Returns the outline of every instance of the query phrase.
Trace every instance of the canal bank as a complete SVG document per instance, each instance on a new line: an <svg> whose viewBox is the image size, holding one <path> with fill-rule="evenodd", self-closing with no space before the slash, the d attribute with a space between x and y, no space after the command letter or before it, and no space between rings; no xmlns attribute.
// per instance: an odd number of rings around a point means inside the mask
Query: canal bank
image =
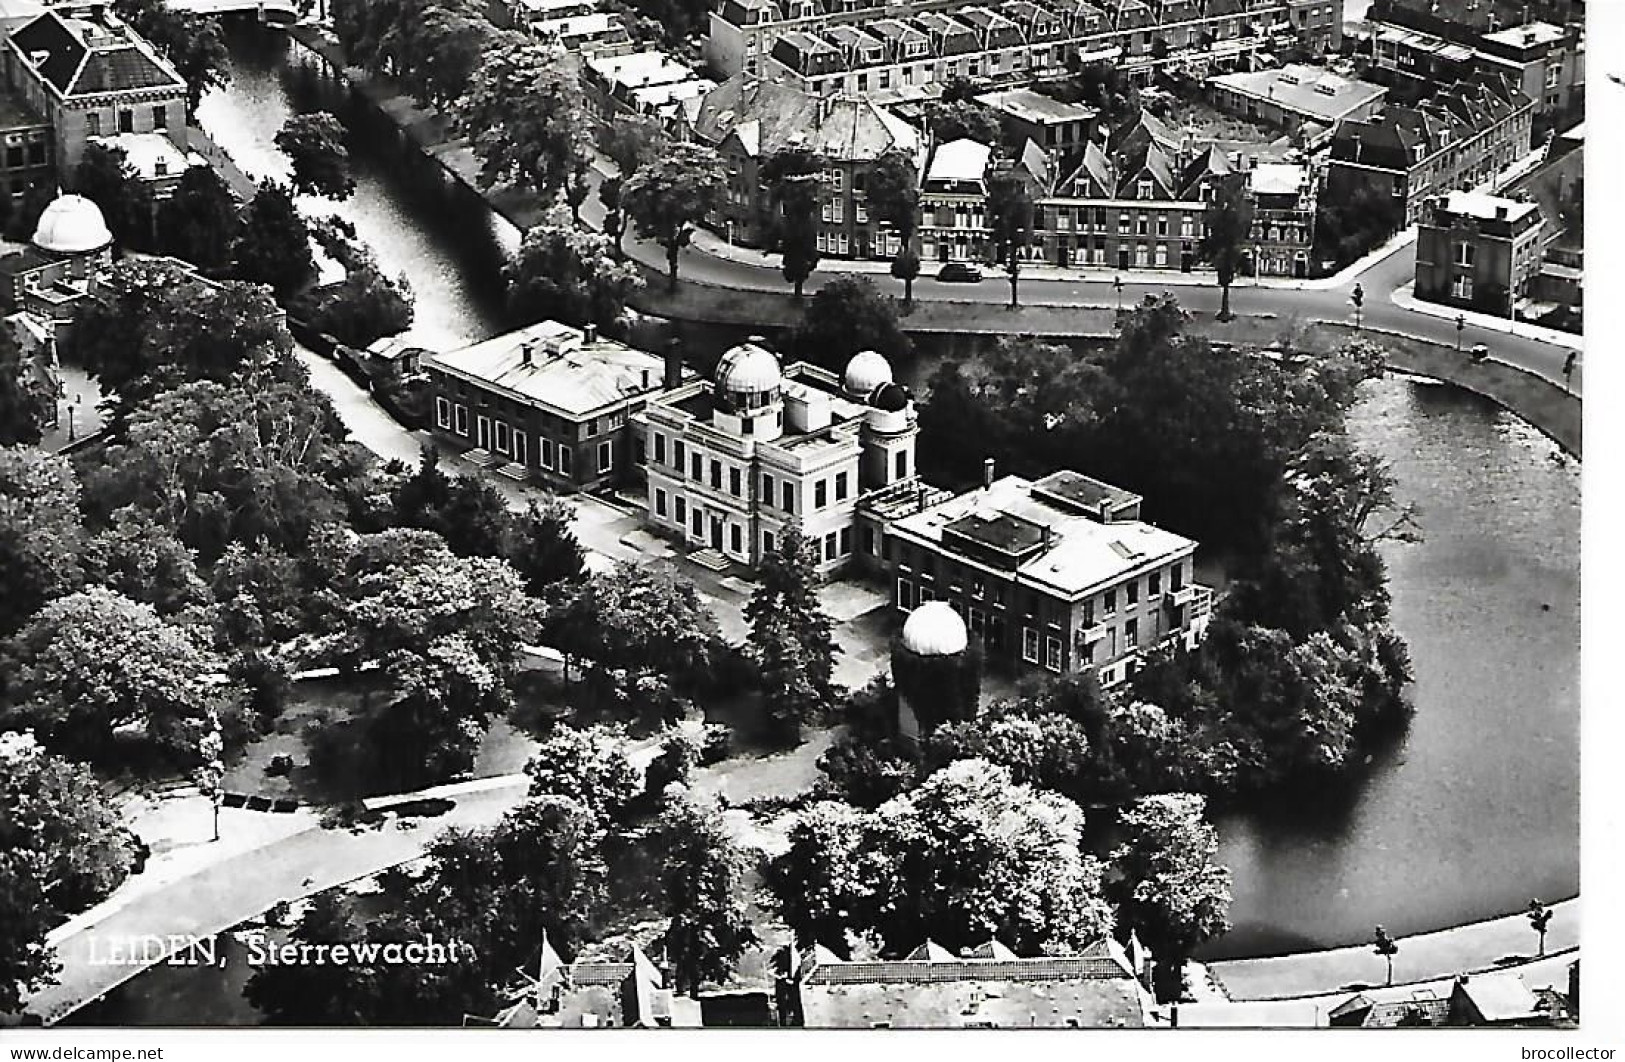
<svg viewBox="0 0 1625 1062"><path fill-rule="evenodd" d="M1222 859L1235 873L1234 932L1206 957L1213 960L1358 944L1378 921L1397 934L1412 934L1519 909L1534 894L1553 900L1578 890L1578 690L1578 469L1545 437L1499 407L1450 386L1424 386L1397 378L1375 382L1350 421L1356 441L1390 460L1404 501L1418 505L1426 541L1384 549L1392 577L1396 624L1414 648L1418 716L1402 744L1374 761L1357 794L1312 816L1258 815L1221 821ZM352 147L363 183L354 200L341 204L391 272L407 272L418 295L418 327L454 340L500 331L500 289L469 265L465 242L492 242L489 210L459 214L412 183L396 180L402 149L392 139L357 135ZM281 163L270 140L288 109L349 97L349 89L314 83L308 73L272 56L239 71L235 84L203 108L216 138L256 173L274 172ZM948 332L920 332L926 360L959 341ZM1289 314L1256 326L1265 341L1295 328ZM790 295L782 291L760 294L762 305ZM1449 359L1455 351L1439 346L1433 356Z"/></svg>

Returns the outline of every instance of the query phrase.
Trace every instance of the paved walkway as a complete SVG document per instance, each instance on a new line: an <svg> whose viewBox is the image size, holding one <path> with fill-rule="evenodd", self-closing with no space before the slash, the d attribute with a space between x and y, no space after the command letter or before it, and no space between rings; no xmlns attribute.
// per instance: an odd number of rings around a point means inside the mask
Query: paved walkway
<svg viewBox="0 0 1625 1062"><path fill-rule="evenodd" d="M1210 963L1207 969L1232 1000L1272 1000L1350 992L1368 985L1381 985L1385 977L1385 963L1366 945L1275 957ZM1400 985L1496 968L1507 958L1534 958L1538 939L1521 911L1501 918L1398 939L1399 951L1394 960L1394 980ZM1552 905L1553 916L1545 943L1549 953L1580 946L1580 904L1577 898Z"/></svg>
<svg viewBox="0 0 1625 1062"><path fill-rule="evenodd" d="M1409 311L1454 321L1460 318L1467 326L1483 331L1492 331L1529 338L1575 351L1583 350L1583 337L1575 334L1545 327L1528 322L1517 322L1493 315L1458 308L1417 298L1412 284L1406 284L1390 293L1393 304Z"/></svg>

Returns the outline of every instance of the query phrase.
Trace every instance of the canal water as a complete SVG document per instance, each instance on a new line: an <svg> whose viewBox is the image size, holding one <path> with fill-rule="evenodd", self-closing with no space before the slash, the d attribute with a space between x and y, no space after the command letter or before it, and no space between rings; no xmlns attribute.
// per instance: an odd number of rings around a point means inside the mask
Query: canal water
<svg viewBox="0 0 1625 1062"><path fill-rule="evenodd" d="M1540 433L1486 401L1450 388L1391 378L1372 385L1352 417L1355 436L1393 463L1402 500L1416 504L1425 540L1388 547L1396 624L1411 646L1417 715L1406 738L1377 759L1356 795L1319 806L1221 821L1222 858L1234 871L1234 932L1209 950L1209 957L1253 955L1361 942L1377 922L1399 935L1520 909L1533 896L1555 901L1578 892L1579 634L1580 468ZM448 212L413 182L390 150L360 135L356 138L357 195L333 209L351 220L388 270L406 273L418 298L415 334L432 348L447 348L503 329L500 289L492 264L518 233L486 212ZM287 167L271 139L295 107L336 106L310 78L288 73L283 39L259 35L233 44L236 66L230 86L204 98L199 122L252 176L281 175Z"/></svg>

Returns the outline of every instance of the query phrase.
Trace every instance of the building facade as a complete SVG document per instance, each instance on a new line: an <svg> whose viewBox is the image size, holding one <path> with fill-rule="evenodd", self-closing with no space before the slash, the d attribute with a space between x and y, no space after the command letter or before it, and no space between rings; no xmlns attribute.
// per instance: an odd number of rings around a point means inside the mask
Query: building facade
<svg viewBox="0 0 1625 1062"><path fill-rule="evenodd" d="M1346 199L1359 187L1371 187L1402 205L1405 225L1419 223L1429 198L1452 191L1469 190L1488 182L1531 149L1534 103L1505 77L1479 75L1467 81L1445 87L1415 108L1390 106L1375 120L1341 122L1333 138L1324 194Z"/></svg>
<svg viewBox="0 0 1625 1062"><path fill-rule="evenodd" d="M821 179L821 210L818 251L832 256L889 259L898 252L897 236L870 214L865 187L871 165L890 151L902 152L918 166L924 162L924 139L918 131L881 106L858 96L817 97L793 86L755 77L734 77L700 97L690 135L717 148L727 172L727 190L723 206L708 224L731 242L760 247L766 239L768 195L759 178L760 165L779 150L807 150L821 155L828 163Z"/></svg>
<svg viewBox="0 0 1625 1062"><path fill-rule="evenodd" d="M70 174L77 165L89 143L101 137L154 135L184 146L187 87L180 75L138 34L101 4L54 6L12 33L6 42L4 62L7 82L32 110L50 123L57 174Z"/></svg>
<svg viewBox="0 0 1625 1062"><path fill-rule="evenodd" d="M1203 73L1259 53L1293 46L1311 52L1335 51L1341 44L1341 4L1335 0L908 0L902 5L875 0L725 0L712 14L705 56L723 74L764 73L783 78L815 93L908 91L957 77L1014 82L1063 73L1077 64L1110 61L1132 75L1146 79L1161 68ZM828 37L835 26L854 27L867 41L860 47L843 49ZM794 45L780 49L779 42L794 35ZM889 25L879 32L877 14Z"/></svg>
<svg viewBox="0 0 1625 1062"><path fill-rule="evenodd" d="M1192 647L1204 635L1211 609L1211 590L1194 582L1195 542L1139 521L1139 497L1071 471L1059 471L1035 482L1012 476L996 479L990 461L984 486L957 496L930 500L888 523L881 553L892 581L894 606L904 614L929 601L946 601L958 612L991 661L1058 674L1093 673L1104 687L1130 678L1145 652L1173 641Z"/></svg>
<svg viewBox="0 0 1625 1062"><path fill-rule="evenodd" d="M1517 300L1529 296L1542 267L1546 225L1537 204L1486 195L1457 192L1432 199L1419 227L1416 255L1415 294L1420 298L1509 317Z"/></svg>
<svg viewBox="0 0 1625 1062"><path fill-rule="evenodd" d="M429 376L433 430L437 435L514 478L532 478L560 490L603 490L635 477L642 458L628 419L664 387L677 385L682 370L670 361L603 337L590 325L580 330L549 320L454 351L422 358L422 369Z"/></svg>
<svg viewBox="0 0 1625 1062"><path fill-rule="evenodd" d="M1255 276L1306 277L1313 243L1318 196L1315 173L1312 167L1300 164L1266 163L1247 170L1248 188L1253 205L1251 244L1245 251L1245 270Z"/></svg>
<svg viewBox="0 0 1625 1062"><path fill-rule="evenodd" d="M694 381L653 398L633 422L645 441L648 521L657 531L697 549L709 549L735 563L752 566L776 547L792 521L818 552L820 572L826 574L852 561L859 546L859 501L915 481L916 416L911 399L891 379L891 368L873 351L857 355L841 377L802 362L783 367L758 338L725 352L713 381Z"/></svg>

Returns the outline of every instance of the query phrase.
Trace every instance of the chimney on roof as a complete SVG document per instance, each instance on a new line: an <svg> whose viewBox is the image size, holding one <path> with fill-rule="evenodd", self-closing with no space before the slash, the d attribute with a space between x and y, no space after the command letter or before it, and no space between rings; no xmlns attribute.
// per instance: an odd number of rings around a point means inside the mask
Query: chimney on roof
<svg viewBox="0 0 1625 1062"><path fill-rule="evenodd" d="M528 367L533 364L533 353L534 341L528 338L522 341L520 349L521 353L522 365Z"/></svg>
<svg viewBox="0 0 1625 1062"><path fill-rule="evenodd" d="M996 463L994 458L990 456L984 459L983 472L984 488L991 488L995 478Z"/></svg>
<svg viewBox="0 0 1625 1062"><path fill-rule="evenodd" d="M663 386L665 390L672 390L680 386L682 379L683 363L681 341L673 337L667 344L663 354L664 368Z"/></svg>
<svg viewBox="0 0 1625 1062"><path fill-rule="evenodd" d="M1495 216L1497 220L1506 220L1508 216L1508 209L1506 205L1502 204L1498 204L1495 208Z"/></svg>
<svg viewBox="0 0 1625 1062"><path fill-rule="evenodd" d="M598 326L594 323L585 323L582 328L582 339L584 344L591 344L596 342L598 338Z"/></svg>
<svg viewBox="0 0 1625 1062"><path fill-rule="evenodd" d="M49 59L50 55L49 51L41 49L32 51L29 55L30 62L37 67L41 66Z"/></svg>

